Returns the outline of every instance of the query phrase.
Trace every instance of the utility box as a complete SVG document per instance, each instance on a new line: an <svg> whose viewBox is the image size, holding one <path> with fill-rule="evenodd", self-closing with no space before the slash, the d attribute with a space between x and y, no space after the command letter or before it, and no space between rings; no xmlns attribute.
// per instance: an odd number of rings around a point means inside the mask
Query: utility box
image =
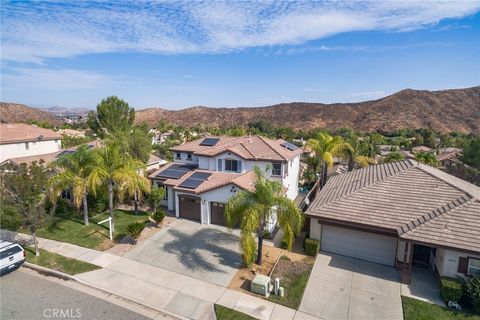
<svg viewBox="0 0 480 320"><path fill-rule="evenodd" d="M273 288L272 287L271 280L269 276L268 276L257 274L251 283L251 292L252 292L268 297Z"/></svg>

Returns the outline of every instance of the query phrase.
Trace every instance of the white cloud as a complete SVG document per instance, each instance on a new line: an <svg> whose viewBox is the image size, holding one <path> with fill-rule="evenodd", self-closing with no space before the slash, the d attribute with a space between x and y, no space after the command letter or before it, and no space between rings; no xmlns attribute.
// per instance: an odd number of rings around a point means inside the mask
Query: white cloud
<svg viewBox="0 0 480 320"><path fill-rule="evenodd" d="M446 18L460 18L480 11L480 1L393 1L345 2L340 1L296 2L250 2L244 1L222 2L218 1L138 2L119 2L112 4L105 2L70 1L66 3L54 2L2 2L2 60L41 63L45 58L68 57L84 54L125 51L153 52L167 54L190 53L220 53L265 46L296 45L344 32L368 30L407 31L435 24Z"/></svg>
<svg viewBox="0 0 480 320"><path fill-rule="evenodd" d="M10 88L37 88L55 90L68 90L91 89L107 86L115 82L110 77L97 73L89 71L66 69L31 68L30 68L11 68L8 72L3 74L2 81L2 87Z"/></svg>
<svg viewBox="0 0 480 320"><path fill-rule="evenodd" d="M360 92L352 93L351 96L356 99L365 100L373 100L382 98L388 95L387 94L385 91L366 91L364 92Z"/></svg>

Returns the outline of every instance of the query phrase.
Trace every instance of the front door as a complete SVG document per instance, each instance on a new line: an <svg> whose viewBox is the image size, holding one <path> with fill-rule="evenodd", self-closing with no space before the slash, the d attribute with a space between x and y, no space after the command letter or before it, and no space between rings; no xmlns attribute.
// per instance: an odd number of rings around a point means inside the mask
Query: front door
<svg viewBox="0 0 480 320"><path fill-rule="evenodd" d="M430 264L430 259L431 247L415 244L414 247L412 260L414 266L423 267L428 267Z"/></svg>

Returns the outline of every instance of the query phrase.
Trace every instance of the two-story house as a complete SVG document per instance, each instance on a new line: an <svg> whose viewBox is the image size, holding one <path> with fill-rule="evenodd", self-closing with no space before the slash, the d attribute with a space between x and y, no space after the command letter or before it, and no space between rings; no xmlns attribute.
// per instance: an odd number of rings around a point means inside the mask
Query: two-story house
<svg viewBox="0 0 480 320"><path fill-rule="evenodd" d="M281 182L284 188L285 196L293 200L298 196L298 185L301 149L283 140L274 140L259 136L247 136L245 137L206 137L177 146L171 149L174 154L174 161L158 170L149 176L153 184L166 189L164 204L179 217L194 220L206 224L224 225L224 209L227 201L240 190L252 190L254 186L254 178L253 169L256 165L265 172L267 178ZM270 223L274 227L275 221Z"/></svg>
<svg viewBox="0 0 480 320"><path fill-rule="evenodd" d="M58 133L49 129L41 128L37 126L20 123L14 123L10 124L0 124L0 163L2 163L8 159L14 159L28 157L37 157L43 155L53 154L61 150L61 142L62 136Z"/></svg>

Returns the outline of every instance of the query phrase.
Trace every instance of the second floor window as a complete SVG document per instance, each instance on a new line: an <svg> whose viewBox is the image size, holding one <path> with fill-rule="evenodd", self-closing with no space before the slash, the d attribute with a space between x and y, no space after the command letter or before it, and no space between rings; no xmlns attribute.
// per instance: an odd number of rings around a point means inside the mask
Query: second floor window
<svg viewBox="0 0 480 320"><path fill-rule="evenodd" d="M27 141L25 144L25 149L28 150L29 150L29 144Z"/></svg>
<svg viewBox="0 0 480 320"><path fill-rule="evenodd" d="M225 170L228 171L233 171L238 172L239 170L239 168L238 161L236 160L225 159Z"/></svg>
<svg viewBox="0 0 480 320"><path fill-rule="evenodd" d="M178 151L176 154L176 159L181 159L181 155Z"/></svg>
<svg viewBox="0 0 480 320"><path fill-rule="evenodd" d="M282 168L282 164L280 163L272 163L272 175L275 176L281 176Z"/></svg>
<svg viewBox="0 0 480 320"><path fill-rule="evenodd" d="M187 160L192 160L192 154L187 154Z"/></svg>

